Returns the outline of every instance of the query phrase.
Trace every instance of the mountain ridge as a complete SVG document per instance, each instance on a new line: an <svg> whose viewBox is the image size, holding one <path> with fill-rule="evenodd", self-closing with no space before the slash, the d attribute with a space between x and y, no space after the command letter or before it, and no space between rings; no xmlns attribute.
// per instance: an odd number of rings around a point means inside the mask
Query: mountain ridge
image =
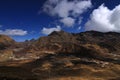
<svg viewBox="0 0 120 80"><path fill-rule="evenodd" d="M119 76L120 72L120 44L119 39L120 41L120 33L113 32L103 33L95 31L90 31L79 33L68 33L64 31L61 31L57 32L55 31L49 35L44 37L40 37L39 39L35 40L28 41L21 43L17 43L11 47L8 47L8 48L4 50L0 50L0 51L10 55L5 55L3 56L8 56L0 59L1 60L0 65L0 79L4 80L4 79L8 80L12 79L19 80L47 80L75 80L119 80L120 78Z"/></svg>

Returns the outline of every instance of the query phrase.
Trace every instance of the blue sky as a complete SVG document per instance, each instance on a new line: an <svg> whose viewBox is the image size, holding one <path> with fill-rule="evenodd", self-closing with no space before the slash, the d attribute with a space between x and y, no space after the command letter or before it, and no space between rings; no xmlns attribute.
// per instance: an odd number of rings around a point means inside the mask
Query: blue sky
<svg viewBox="0 0 120 80"><path fill-rule="evenodd" d="M62 30L69 32L73 32L76 33L85 31L90 30L102 31L104 32L111 31L120 32L120 31L118 31L120 24L118 23L116 23L120 20L116 18L113 20L116 21L115 23L111 23L114 22L111 20L109 20L105 17L111 16L109 17L111 18L115 16L115 15L114 14L118 14L118 18L120 18L119 11L120 0L0 0L0 34L3 34L8 35L12 37L17 41L23 41L27 39L37 38L41 36L44 36L50 33L55 30L57 31ZM77 14L76 13L75 8L71 7L71 8L66 5L72 6L72 4L76 6L77 4L77 3L81 3L82 1L86 1L85 4L86 4L85 7L81 7L85 5L79 5L81 4L77 5L79 6ZM62 13L64 13L64 9L69 11L70 12L66 15ZM98 20L96 20L98 19L92 20L96 17L100 18L98 16L99 14L102 18ZM107 23L99 22L99 20L102 20ZM59 1L55 3L54 3L51 1ZM47 6L49 6L49 8L47 7L47 11L46 9L46 5ZM70 11L73 12L71 15ZM109 23L109 21L111 21L112 21L112 22ZM110 26L110 28L106 27L109 26ZM96 26L92 25L95 24ZM114 16L112 16L110 15L114 15ZM115 7L118 6L117 8ZM58 9L60 10L55 10ZM105 13L103 12L106 11ZM101 25L100 27L98 26Z"/></svg>

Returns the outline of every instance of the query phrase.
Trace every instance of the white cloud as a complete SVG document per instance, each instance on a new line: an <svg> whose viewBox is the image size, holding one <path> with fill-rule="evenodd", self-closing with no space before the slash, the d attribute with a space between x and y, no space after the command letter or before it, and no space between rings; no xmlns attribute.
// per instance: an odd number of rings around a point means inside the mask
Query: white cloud
<svg viewBox="0 0 120 80"><path fill-rule="evenodd" d="M53 32L54 31L61 31L61 27L59 26L57 26L53 28L46 28L44 27L41 32L46 35L47 35Z"/></svg>
<svg viewBox="0 0 120 80"><path fill-rule="evenodd" d="M8 35L13 36L22 36L27 34L27 31L26 31L19 29L8 29L4 30L0 30L0 34Z"/></svg>
<svg viewBox="0 0 120 80"><path fill-rule="evenodd" d="M82 14L82 13L92 6L91 0L87 0L81 1L79 0L74 4L73 13L74 16Z"/></svg>
<svg viewBox="0 0 120 80"><path fill-rule="evenodd" d="M70 17L67 17L60 20L60 22L62 22L65 26L70 27L74 25L75 21L76 20Z"/></svg>
<svg viewBox="0 0 120 80"><path fill-rule="evenodd" d="M72 1L66 0L47 0L44 5L43 7L43 11L52 16L57 16L58 18L62 18L65 22L60 20L60 22L65 23L66 26L66 21L65 19L68 17L72 16L74 17L70 17L74 19L71 19L71 20L76 19L74 20L78 19L79 16L83 13L89 8L92 6L91 0L70 0ZM72 21L68 21L70 22ZM72 22L74 22L73 20ZM72 23L68 23L70 24Z"/></svg>
<svg viewBox="0 0 120 80"><path fill-rule="evenodd" d="M113 10L108 9L106 6L105 7L103 3L99 8L94 10L91 15L90 19L86 24L86 28L85 26L86 31L93 30L103 32L107 32L111 31L116 32L120 32L120 5L115 7Z"/></svg>
<svg viewBox="0 0 120 80"><path fill-rule="evenodd" d="M71 2L66 1L68 0L47 0L43 7L43 11L44 11L49 14L53 16L58 15L56 16L63 17L67 17L69 15L69 11L72 10L74 4Z"/></svg>
<svg viewBox="0 0 120 80"><path fill-rule="evenodd" d="M62 1L58 4L56 6L53 10L54 10L53 13L54 15L58 15L60 17L65 18L63 17L68 17L70 13L69 12L73 10L74 3L73 2L69 2L66 0L62 0L64 1L60 0Z"/></svg>

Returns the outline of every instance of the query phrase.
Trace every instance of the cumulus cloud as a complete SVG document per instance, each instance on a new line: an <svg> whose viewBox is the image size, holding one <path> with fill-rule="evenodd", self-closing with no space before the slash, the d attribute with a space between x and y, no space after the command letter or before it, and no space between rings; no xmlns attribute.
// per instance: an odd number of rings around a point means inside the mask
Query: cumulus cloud
<svg viewBox="0 0 120 80"><path fill-rule="evenodd" d="M44 5L44 3L43 10L45 12L48 14L52 16L56 16L63 19L59 21L69 27L69 26L73 26L73 25L66 25L66 20L68 20L69 19L72 20L72 24L75 24L75 21L82 13L85 12L86 10L92 6L91 0L47 0ZM71 21L69 21L70 22L69 24L71 24ZM67 21L67 24L68 24L68 21ZM71 18L70 16L72 16ZM69 18L68 18L69 17ZM74 20L74 21L73 20ZM64 22L65 21L65 22ZM74 22L74 23L73 23Z"/></svg>
<svg viewBox="0 0 120 80"><path fill-rule="evenodd" d="M108 31L116 32L120 32L120 5L116 6L113 10L108 9L106 6L105 7L103 3L99 8L94 10L91 15L90 19L86 24L85 29L86 31L93 30L103 32L110 32Z"/></svg>
<svg viewBox="0 0 120 80"><path fill-rule="evenodd" d="M0 30L0 34L8 35L13 36L22 36L27 34L27 31L26 31L19 29L8 29L4 30Z"/></svg>
<svg viewBox="0 0 120 80"><path fill-rule="evenodd" d="M41 32L43 32L41 33L47 35L53 32L54 31L61 31L61 27L59 26L57 26L53 28L46 28L44 27Z"/></svg>
<svg viewBox="0 0 120 80"><path fill-rule="evenodd" d="M70 17L67 17L60 20L60 22L62 22L65 26L70 27L74 25L75 21L76 20Z"/></svg>
<svg viewBox="0 0 120 80"><path fill-rule="evenodd" d="M73 13L74 16L82 14L82 13L92 6L91 0L83 0L85 1L81 0L82 1L79 0L74 4Z"/></svg>

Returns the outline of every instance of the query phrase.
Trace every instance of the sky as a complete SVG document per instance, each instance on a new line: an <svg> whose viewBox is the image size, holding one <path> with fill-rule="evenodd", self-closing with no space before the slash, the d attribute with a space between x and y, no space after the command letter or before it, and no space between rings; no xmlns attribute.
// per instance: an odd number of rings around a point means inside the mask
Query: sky
<svg viewBox="0 0 120 80"><path fill-rule="evenodd" d="M29 40L33 38L37 39L38 38L42 36L46 36L53 32L54 31L59 31L63 30L67 32L73 33L77 33L82 32L89 31L93 30L103 32L111 32L109 31L116 32L120 32L120 0L0 0L0 34L2 34L10 36L15 40L19 42L22 41Z"/></svg>

